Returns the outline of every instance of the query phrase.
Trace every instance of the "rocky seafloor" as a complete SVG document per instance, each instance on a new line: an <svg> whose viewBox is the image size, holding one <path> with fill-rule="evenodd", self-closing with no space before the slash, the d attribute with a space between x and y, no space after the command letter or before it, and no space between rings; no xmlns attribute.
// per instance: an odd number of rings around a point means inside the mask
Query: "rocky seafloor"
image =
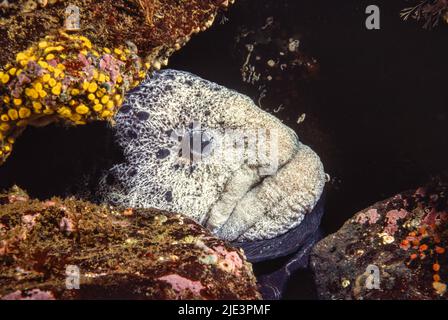
<svg viewBox="0 0 448 320"><path fill-rule="evenodd" d="M347 221L339 231L318 243L314 248L311 255L311 267L315 274L318 296L323 299L434 299L447 299L446 279L448 275L447 270L448 212L447 185L435 183L415 190L401 193L389 199L377 203L363 210Z"/></svg>
<svg viewBox="0 0 448 320"><path fill-rule="evenodd" d="M53 199L46 201L33 200L17 187L9 192L0 195L0 299L7 300L36 299L215 299L260 299L251 265L246 260L243 252L214 237L202 227L181 215L155 210L120 209L97 205L73 199Z"/></svg>

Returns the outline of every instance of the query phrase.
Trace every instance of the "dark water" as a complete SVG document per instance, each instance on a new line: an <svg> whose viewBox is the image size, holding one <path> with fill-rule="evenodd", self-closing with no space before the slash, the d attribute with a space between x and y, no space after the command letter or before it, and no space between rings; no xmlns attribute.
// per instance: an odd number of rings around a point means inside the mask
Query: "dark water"
<svg viewBox="0 0 448 320"><path fill-rule="evenodd" d="M448 72L448 26L444 25L433 31L424 30L415 22L400 22L398 12L407 5L405 1L315 0L240 0L225 16L230 20L224 24L217 24L209 31L193 38L189 45L173 57L170 68L185 70L257 98L259 94L258 88L243 82L240 70L242 62L235 39L242 24L252 29L261 24L271 15L279 22L285 35L301 33L303 50L318 60L320 67L317 79L299 80L289 83L286 93L273 85L263 106L271 110L282 103L288 106L276 115L296 130L301 140L317 151L333 181L328 186L326 210L323 223L324 232L333 233L357 211L399 192L419 186L447 169L448 141L448 91L446 87ZM105 124L95 124L84 128L68 129L54 127L27 130L17 144L14 154L0 170L0 188L16 183L29 191L32 195L44 198L53 195L64 194L72 183L80 178L81 173L96 167L107 166L105 158L117 156L110 142L110 132ZM293 276L286 298L311 298L315 296L310 273L301 272ZM364 25L365 9L368 4L377 4L381 10L381 31L367 31ZM299 125L295 121L302 113L306 113L306 121Z"/></svg>
<svg viewBox="0 0 448 320"><path fill-rule="evenodd" d="M329 187L326 216L323 222L327 232L335 232L345 220L357 211L375 202L400 192L420 185L447 169L448 143L448 93L446 89L448 46L446 39L448 28L446 24L433 31L423 30L419 24L412 22L404 23L399 18L399 11L408 4L403 1L369 1L279 0L265 1L249 0L240 2L230 11L228 24L215 26L213 30L196 38L172 60L171 67L186 70L256 97L253 88L242 83L239 69L241 65L232 52L237 27L241 25L255 25L270 15L284 21L285 33L289 29L300 29L304 35L303 43L307 52L316 57L320 64L319 79L297 83L297 103L279 113L279 117L296 130L301 140L313 147L321 156L327 171L335 181ZM368 4L377 4L381 10L381 30L369 31L364 26L366 15L364 11ZM295 121L301 113L307 113L306 121L299 126ZM278 105L286 97L279 96L272 98L273 104Z"/></svg>

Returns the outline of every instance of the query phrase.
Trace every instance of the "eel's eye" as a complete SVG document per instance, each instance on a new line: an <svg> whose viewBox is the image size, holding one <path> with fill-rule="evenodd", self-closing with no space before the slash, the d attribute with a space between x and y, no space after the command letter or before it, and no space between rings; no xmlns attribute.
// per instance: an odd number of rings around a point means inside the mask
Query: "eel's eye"
<svg viewBox="0 0 448 320"><path fill-rule="evenodd" d="M178 156L193 162L200 160L204 157L208 156L211 152L213 137L205 129L200 127L195 121L189 125L187 129L182 132L178 132L174 133L177 139L179 151L178 152Z"/></svg>

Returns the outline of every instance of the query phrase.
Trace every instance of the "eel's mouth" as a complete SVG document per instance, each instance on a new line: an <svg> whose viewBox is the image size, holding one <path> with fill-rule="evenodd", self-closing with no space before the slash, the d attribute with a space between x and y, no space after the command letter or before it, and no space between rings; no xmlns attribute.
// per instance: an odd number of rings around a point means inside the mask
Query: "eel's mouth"
<svg viewBox="0 0 448 320"><path fill-rule="evenodd" d="M220 231L235 212L235 209L247 195L254 191L261 186L267 177L263 177L258 174L258 169L243 164L226 185L223 193L210 209L200 222L204 226L214 234L220 236ZM227 212L227 214L222 214L218 216L215 208L219 208L223 212ZM246 229L252 227L254 223L250 225L246 225ZM231 241L238 241L238 239L225 239Z"/></svg>
<svg viewBox="0 0 448 320"><path fill-rule="evenodd" d="M297 227L314 208L321 196L325 182L325 174L319 158L310 148L299 144L298 148L280 168L273 174L269 176L259 175L260 169L244 165L232 176L219 200L215 203L201 222L217 236L228 241L242 242L274 239Z"/></svg>
<svg viewBox="0 0 448 320"><path fill-rule="evenodd" d="M320 239L321 235L319 229L321 220L325 211L324 209L325 201L325 195L324 193L312 211L306 215L302 222L297 226L291 229L285 233L271 239L248 241L235 241L230 243L235 246L243 249L247 258L251 263L255 263L285 257L298 251L309 243L314 243Z"/></svg>

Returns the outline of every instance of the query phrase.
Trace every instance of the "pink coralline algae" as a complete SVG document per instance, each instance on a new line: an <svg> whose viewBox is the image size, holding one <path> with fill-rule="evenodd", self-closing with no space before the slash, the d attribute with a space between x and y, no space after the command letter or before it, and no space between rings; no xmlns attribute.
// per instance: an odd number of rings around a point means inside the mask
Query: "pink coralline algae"
<svg viewBox="0 0 448 320"><path fill-rule="evenodd" d="M240 274L239 270L244 266L243 262L239 254L235 251L228 251L225 247L221 246L216 246L212 249L208 247L201 241L197 241L195 245L202 249L208 254L200 258L200 261L205 264L217 264L218 268L226 272L231 273L238 276Z"/></svg>
<svg viewBox="0 0 448 320"><path fill-rule="evenodd" d="M187 290L191 291L192 293L196 295L200 295L200 291L205 288L200 281L193 281L176 274L172 274L158 278L158 280L164 281L170 284L175 291L179 293L185 292Z"/></svg>
<svg viewBox="0 0 448 320"><path fill-rule="evenodd" d="M49 291L43 291L39 289L34 289L30 291L29 291L24 294L23 292L18 290L2 297L1 300L55 300L55 298L53 294Z"/></svg>
<svg viewBox="0 0 448 320"><path fill-rule="evenodd" d="M159 210L118 208L77 200L73 198L62 199L54 197L49 201L30 200L23 203L7 203L9 191L0 194L0 298L11 299L53 299L49 292L58 300L99 299L198 299L215 300L228 299L233 300L260 299L255 276L243 253L211 235L208 231L191 220L180 215ZM83 280L79 290L72 290L66 286L67 266L77 266L82 270ZM240 266L238 275L223 271L217 264L227 258L214 251L217 246L235 266ZM29 289L38 289L42 291L33 291Z"/></svg>
<svg viewBox="0 0 448 320"><path fill-rule="evenodd" d="M215 252L219 253L219 258L218 267L224 271L238 275L239 273L239 269L241 269L243 265L243 263L240 257L237 252L233 251L232 252L228 252L225 247L219 246L218 247L214 247Z"/></svg>
<svg viewBox="0 0 448 320"><path fill-rule="evenodd" d="M40 215L36 214L29 214L22 217L22 222L25 224L26 228L30 230L35 226L37 217Z"/></svg>
<svg viewBox="0 0 448 320"><path fill-rule="evenodd" d="M237 269L240 269L243 265L242 261L238 254L235 252L230 252L225 256L225 260L227 261L231 261Z"/></svg>
<svg viewBox="0 0 448 320"><path fill-rule="evenodd" d="M369 210L358 215L356 219L356 222L361 224L365 224L368 221L371 226L371 224L375 224L380 218L381 217L378 212L377 209L369 209Z"/></svg>
<svg viewBox="0 0 448 320"><path fill-rule="evenodd" d="M339 231L318 243L313 249L310 265L315 274L318 296L323 299L396 300L396 299L417 300L448 299L448 289L448 184L444 180L435 179L423 188L402 192L397 196L378 202L357 214L354 219L349 220ZM371 290L364 286L364 280L368 275L365 268L370 265L378 266L381 277L380 290ZM368 213L373 214L375 208L381 217L376 224L369 224ZM378 237L384 240L378 242Z"/></svg>
<svg viewBox="0 0 448 320"><path fill-rule="evenodd" d="M437 212L437 210L433 209L432 211L423 218L422 223L423 225L427 225L430 226L438 224L441 222L448 221L448 213L446 212Z"/></svg>
<svg viewBox="0 0 448 320"><path fill-rule="evenodd" d="M384 232L392 236L398 231L398 226L397 224L398 220L403 219L409 214L406 210L401 209L399 210L392 210L388 212L387 211L386 218L387 224L384 230Z"/></svg>
<svg viewBox="0 0 448 320"><path fill-rule="evenodd" d="M63 217L60 222L59 225L60 230L64 232L71 233L76 231L76 227L75 224L72 219L65 217Z"/></svg>
<svg viewBox="0 0 448 320"><path fill-rule="evenodd" d="M29 198L27 197L22 196L18 195L10 195L8 199L9 204L10 203L21 202L25 202L29 200Z"/></svg>

